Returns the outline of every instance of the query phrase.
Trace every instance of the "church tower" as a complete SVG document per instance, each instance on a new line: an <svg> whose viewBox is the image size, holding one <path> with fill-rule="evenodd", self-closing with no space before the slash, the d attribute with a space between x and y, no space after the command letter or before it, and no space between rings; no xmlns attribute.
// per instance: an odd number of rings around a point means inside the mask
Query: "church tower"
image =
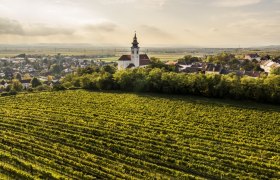
<svg viewBox="0 0 280 180"><path fill-rule="evenodd" d="M140 65L140 61L139 63L140 59L139 50L140 49L138 45L139 45L138 41L137 40L137 36L135 32L135 35L133 39L131 50L131 61L134 63L135 67L139 67Z"/></svg>

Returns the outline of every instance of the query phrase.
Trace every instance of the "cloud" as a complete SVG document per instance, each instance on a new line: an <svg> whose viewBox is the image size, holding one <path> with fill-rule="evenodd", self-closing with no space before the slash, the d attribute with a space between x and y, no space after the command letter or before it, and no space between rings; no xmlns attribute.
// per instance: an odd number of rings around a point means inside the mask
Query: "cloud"
<svg viewBox="0 0 280 180"><path fill-rule="evenodd" d="M107 32L112 32L116 30L117 26L116 24L109 22L105 22L97 24L86 25L85 28L86 30L91 31Z"/></svg>
<svg viewBox="0 0 280 180"><path fill-rule="evenodd" d="M220 30L217 28L213 27L209 29L209 32L218 32Z"/></svg>
<svg viewBox="0 0 280 180"><path fill-rule="evenodd" d="M151 7L155 7L157 6L161 7L165 5L168 0L143 0L140 2L136 0L100 0L101 3L109 5L116 4L124 4L133 3L137 3L140 5L138 6L143 6L147 7L147 6Z"/></svg>
<svg viewBox="0 0 280 180"><path fill-rule="evenodd" d="M251 5L258 4L263 1L261 0L213 0L212 4L219 7L233 7L246 6Z"/></svg>
<svg viewBox="0 0 280 180"><path fill-rule="evenodd" d="M100 1L104 4L124 4L129 3L136 2L136 0L102 0Z"/></svg>
<svg viewBox="0 0 280 180"><path fill-rule="evenodd" d="M75 31L69 28L62 28L49 26L42 24L30 24L32 25L28 25L24 26L24 35L31 36L42 36L59 35L72 35L74 32Z"/></svg>
<svg viewBox="0 0 280 180"><path fill-rule="evenodd" d="M1 18L0 16L0 34L17 34L21 35L24 34L24 31L21 25L18 21L9 19L7 18Z"/></svg>
<svg viewBox="0 0 280 180"><path fill-rule="evenodd" d="M2 18L4 17L0 18L0 34L5 35L12 35L31 36L40 36L59 35L57 34L64 35L70 35L74 33L74 30L68 29L70 28L65 28L49 26L44 24L23 24L16 20L14 20L7 18Z"/></svg>
<svg viewBox="0 0 280 180"><path fill-rule="evenodd" d="M154 36L159 36L163 38L170 37L171 35L162 30L161 29L154 26L145 25L141 25L140 28L143 32L150 34Z"/></svg>

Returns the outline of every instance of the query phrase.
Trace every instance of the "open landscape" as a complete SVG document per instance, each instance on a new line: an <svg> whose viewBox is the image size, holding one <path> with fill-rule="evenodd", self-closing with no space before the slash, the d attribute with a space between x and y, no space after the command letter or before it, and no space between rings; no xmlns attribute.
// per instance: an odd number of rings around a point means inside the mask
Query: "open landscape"
<svg viewBox="0 0 280 180"><path fill-rule="evenodd" d="M280 179L280 143L279 126L280 112L278 106L259 104L248 102L241 103L234 101L216 100L207 98L145 94L136 94L116 92L92 92L81 90L74 91L50 92L23 94L14 97L2 97L0 108L0 134L0 176L16 179L145 179L244 179Z"/></svg>
<svg viewBox="0 0 280 180"><path fill-rule="evenodd" d="M102 0L0 0L0 180L136 180L280 180L280 10L280 0Z"/></svg>

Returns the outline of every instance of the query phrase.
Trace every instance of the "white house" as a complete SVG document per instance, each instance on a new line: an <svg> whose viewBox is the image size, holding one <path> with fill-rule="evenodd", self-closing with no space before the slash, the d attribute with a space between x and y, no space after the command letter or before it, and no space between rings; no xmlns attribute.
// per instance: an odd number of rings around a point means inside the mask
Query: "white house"
<svg viewBox="0 0 280 180"><path fill-rule="evenodd" d="M131 54L129 55L123 55L119 58L118 63L118 69L134 68L139 67L144 67L150 64L150 60L147 54L139 54L140 47L138 46L139 44L137 40L137 39L136 32L132 43L131 52Z"/></svg>
<svg viewBox="0 0 280 180"><path fill-rule="evenodd" d="M277 63L270 60L266 61L262 61L260 66L265 72L270 73L272 69L280 67L280 64Z"/></svg>
<svg viewBox="0 0 280 180"><path fill-rule="evenodd" d="M31 79L23 79L25 80L21 80L21 82L24 90L25 89L29 89L29 88L31 84Z"/></svg>

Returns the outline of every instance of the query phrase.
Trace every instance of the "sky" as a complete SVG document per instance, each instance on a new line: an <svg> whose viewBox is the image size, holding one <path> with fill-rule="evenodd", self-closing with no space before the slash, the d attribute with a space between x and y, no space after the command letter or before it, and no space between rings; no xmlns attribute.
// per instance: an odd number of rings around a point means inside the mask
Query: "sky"
<svg viewBox="0 0 280 180"><path fill-rule="evenodd" d="M113 46L129 46L136 30L139 42L142 47L160 46L177 47L236 47L250 47L255 46L280 45L280 0L0 0L0 44L21 44L44 43L86 43L98 46L110 45Z"/></svg>

